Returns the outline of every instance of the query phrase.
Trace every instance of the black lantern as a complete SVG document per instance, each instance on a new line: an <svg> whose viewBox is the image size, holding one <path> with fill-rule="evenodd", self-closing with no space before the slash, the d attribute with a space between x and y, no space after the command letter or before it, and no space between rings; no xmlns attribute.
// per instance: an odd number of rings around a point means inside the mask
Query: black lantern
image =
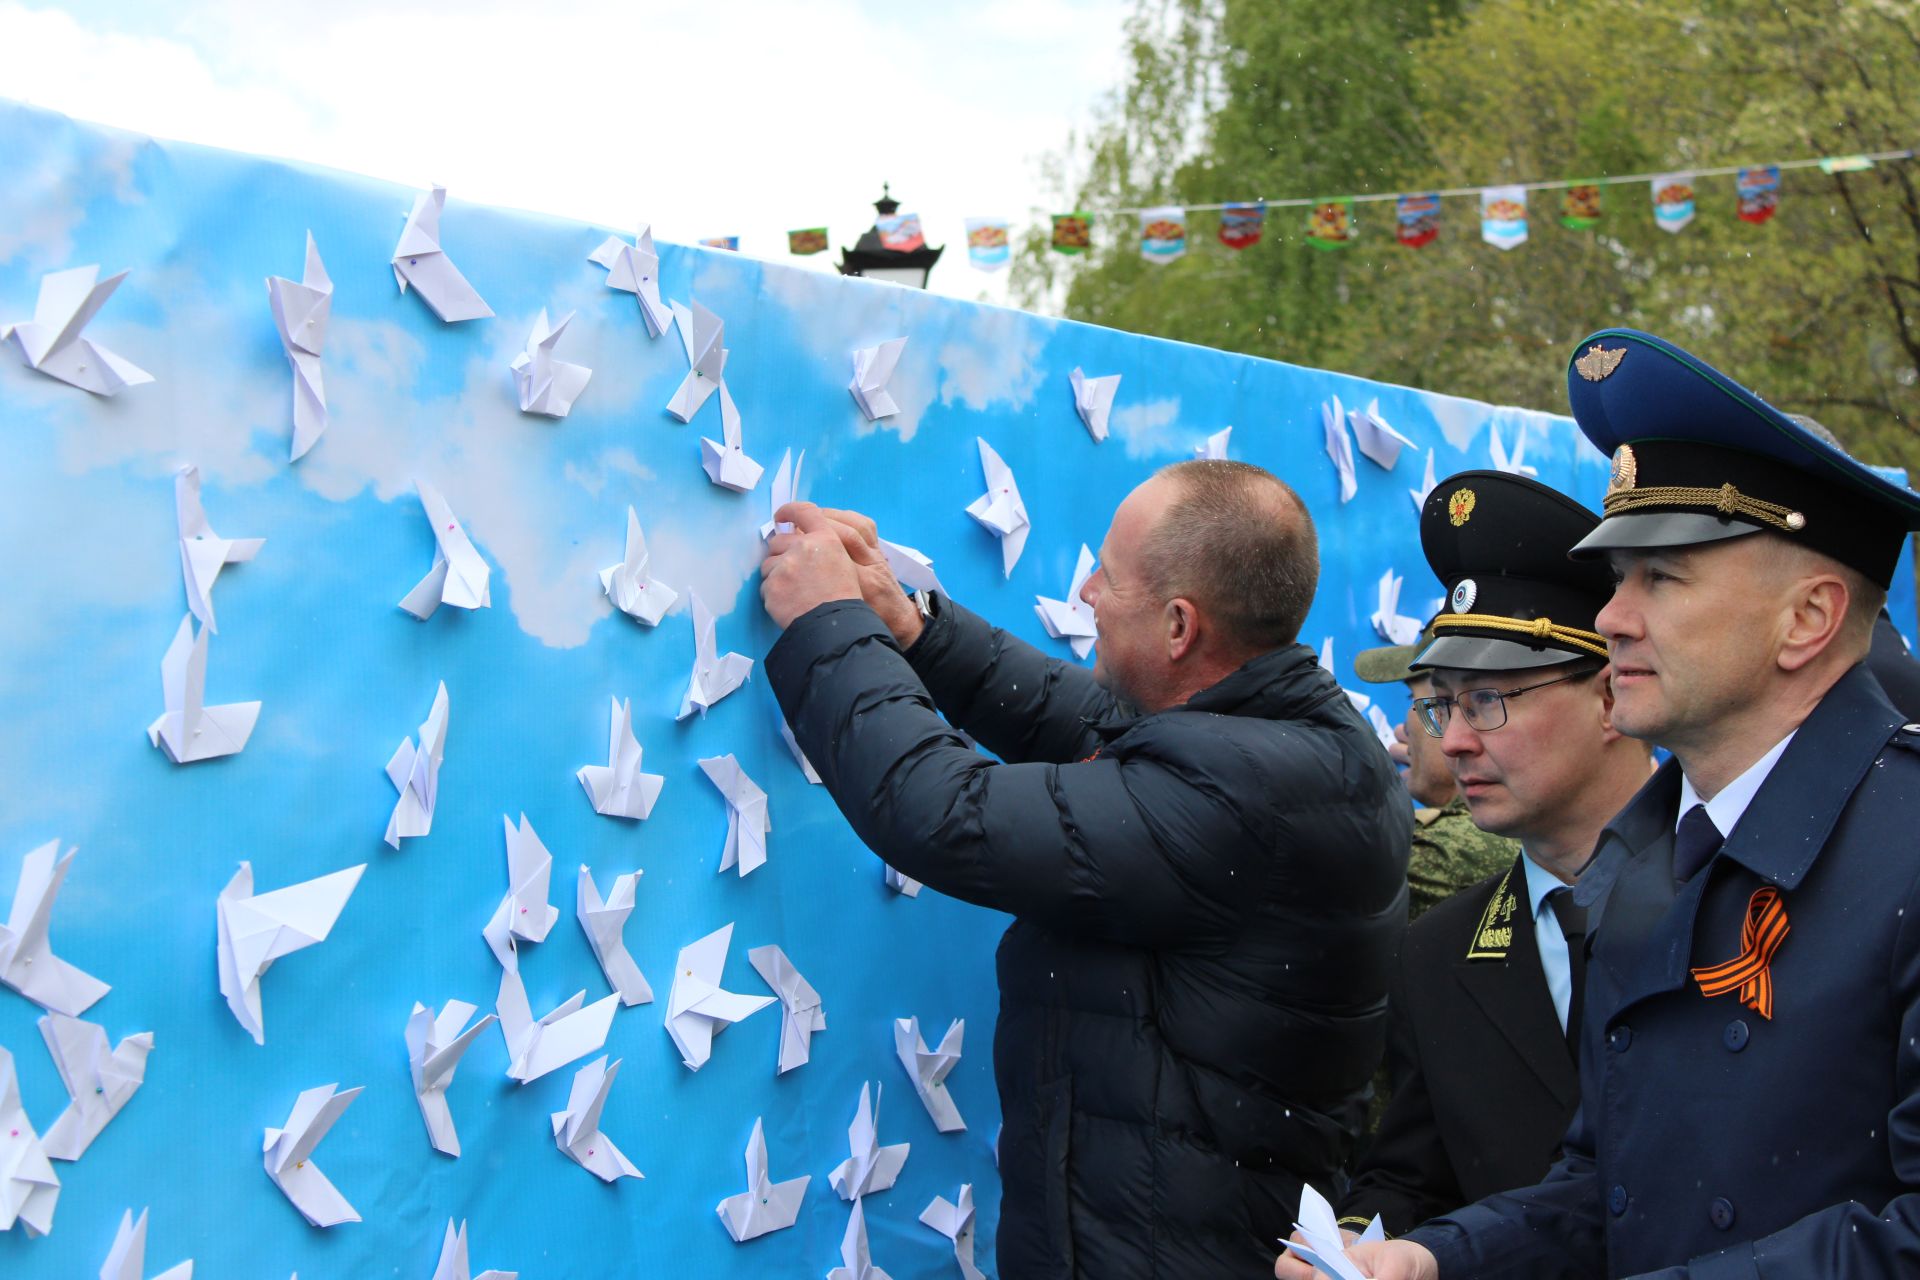
<svg viewBox="0 0 1920 1280"><path fill-rule="evenodd" d="M942 254L944 246L935 247L924 244L910 250L898 250L885 247L876 226L864 232L852 249L843 248L838 270L844 275L887 281L922 289L926 288L931 270ZM883 183L883 196L873 204L881 218L897 213L899 202L891 198L888 184Z"/></svg>

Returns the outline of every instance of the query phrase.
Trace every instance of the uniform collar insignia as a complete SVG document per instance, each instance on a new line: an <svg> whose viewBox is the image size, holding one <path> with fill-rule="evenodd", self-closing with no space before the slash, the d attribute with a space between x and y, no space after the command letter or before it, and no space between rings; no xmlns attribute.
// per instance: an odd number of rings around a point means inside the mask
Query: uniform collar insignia
<svg viewBox="0 0 1920 1280"><path fill-rule="evenodd" d="M1520 864L1516 862L1508 871L1491 896L1475 931L1466 956L1467 960L1505 960L1512 945L1515 920L1519 915L1519 898L1514 886L1515 874Z"/></svg>

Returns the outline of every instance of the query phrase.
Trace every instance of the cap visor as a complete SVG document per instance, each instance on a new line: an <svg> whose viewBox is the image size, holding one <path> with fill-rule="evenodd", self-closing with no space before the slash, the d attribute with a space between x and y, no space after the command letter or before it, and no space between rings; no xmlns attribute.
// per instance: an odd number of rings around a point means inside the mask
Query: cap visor
<svg viewBox="0 0 1920 1280"><path fill-rule="evenodd" d="M1560 647L1535 648L1522 642L1465 635L1444 635L1435 639L1416 656L1411 665L1415 673L1435 668L1495 671L1526 669L1551 666L1584 660L1589 662L1598 661L1595 655L1574 652Z"/></svg>
<svg viewBox="0 0 1920 1280"><path fill-rule="evenodd" d="M1569 558L1579 560L1595 558L1610 550L1644 549L1691 546L1721 541L1764 531L1758 525L1711 515L1683 512L1648 512L1608 517L1568 552Z"/></svg>
<svg viewBox="0 0 1920 1280"><path fill-rule="evenodd" d="M1360 651L1354 659L1355 673L1361 681L1372 684L1384 684L1404 682L1412 675L1410 664L1419 646L1415 645L1403 645L1377 648Z"/></svg>

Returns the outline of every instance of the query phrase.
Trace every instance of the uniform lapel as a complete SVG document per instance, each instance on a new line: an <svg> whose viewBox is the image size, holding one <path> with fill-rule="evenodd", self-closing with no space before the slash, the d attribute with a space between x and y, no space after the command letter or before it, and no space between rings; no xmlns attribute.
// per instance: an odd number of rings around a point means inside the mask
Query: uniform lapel
<svg viewBox="0 0 1920 1280"><path fill-rule="evenodd" d="M1523 864L1518 861L1496 888L1483 915L1483 924L1499 911L1501 895L1511 895L1514 903L1503 956L1487 945L1486 928L1477 928L1467 951L1454 961L1453 973L1459 983L1513 1047L1517 1057L1536 1073L1561 1105L1572 1106L1578 1095L1576 1072L1544 976L1534 932Z"/></svg>

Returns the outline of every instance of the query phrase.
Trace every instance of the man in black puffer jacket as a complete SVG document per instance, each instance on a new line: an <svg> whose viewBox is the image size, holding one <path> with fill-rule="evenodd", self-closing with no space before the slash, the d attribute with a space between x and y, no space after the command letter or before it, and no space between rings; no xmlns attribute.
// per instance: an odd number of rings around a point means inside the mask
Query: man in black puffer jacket
<svg viewBox="0 0 1920 1280"><path fill-rule="evenodd" d="M998 1251L1001 1280L1182 1280L1264 1274L1294 1218L1303 1179L1334 1197L1384 1042L1388 975L1406 918L1405 873L1411 813L1382 746L1332 678L1296 640L1318 577L1312 520L1291 490L1264 470L1239 463L1197 460L1167 468L1134 491L1117 511L1082 600L1099 611L1099 657L1093 672L1052 659L940 596L905 597L886 568L871 520L796 502L777 515L797 528L772 539L761 594L783 635L765 666L795 736L858 835L894 868L952 896L1015 915L997 954L1001 1007L993 1055L1004 1120L999 1149L1004 1189ZM1002 758L999 764L970 748L956 726Z"/></svg>

